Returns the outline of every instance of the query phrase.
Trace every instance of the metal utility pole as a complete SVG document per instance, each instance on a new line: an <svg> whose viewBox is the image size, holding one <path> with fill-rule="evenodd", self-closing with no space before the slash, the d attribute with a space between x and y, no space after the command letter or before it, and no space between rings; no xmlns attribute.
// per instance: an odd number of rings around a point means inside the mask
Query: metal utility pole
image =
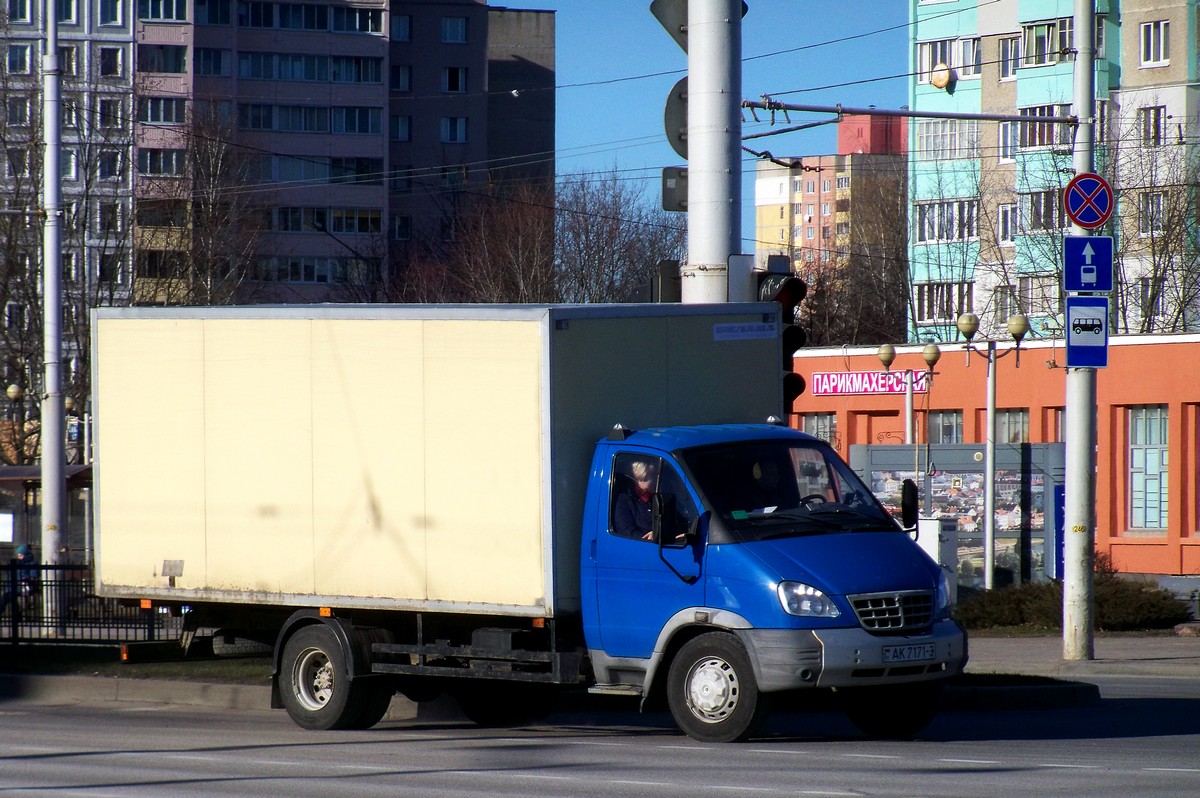
<svg viewBox="0 0 1200 798"><path fill-rule="evenodd" d="M1066 376L1066 446L1064 547L1063 659L1068 660L1090 660L1094 658L1093 611L1093 563L1095 539L1096 374L1095 368L1068 368ZM1076 174L1093 172L1094 163L1094 60L1095 0L1074 0L1074 34L1076 53L1074 72L1074 115L1079 118L1074 147L1073 164ZM1076 228L1074 234L1089 234L1085 229Z"/></svg>
<svg viewBox="0 0 1200 798"><path fill-rule="evenodd" d="M687 159L687 265L680 272L683 303L723 303L729 299L730 268L738 269L734 292L740 295L749 291L749 266L730 266L730 256L741 253L741 18L748 9L742 0L654 0L649 9L688 55L688 77L673 90L666 109L668 136L676 150ZM674 121L682 118L680 104L686 104L686 136L681 137Z"/></svg>
<svg viewBox="0 0 1200 798"><path fill-rule="evenodd" d="M60 155L61 151L61 79L58 46L57 2L45 0L43 7L46 32L42 57L43 79L43 113L42 117L44 146L43 171L43 243L44 383L41 412L42 563L59 564L64 546L65 509L65 461L66 457L65 416L61 377L62 269L62 211ZM47 601L51 600L52 591L47 591Z"/></svg>

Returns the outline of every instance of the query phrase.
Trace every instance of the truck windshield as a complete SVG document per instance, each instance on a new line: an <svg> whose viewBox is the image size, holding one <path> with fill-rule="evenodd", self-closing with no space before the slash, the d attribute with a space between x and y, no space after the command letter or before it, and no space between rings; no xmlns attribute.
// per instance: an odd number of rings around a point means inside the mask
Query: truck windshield
<svg viewBox="0 0 1200 798"><path fill-rule="evenodd" d="M818 534L830 532L898 530L897 524L852 470L825 443L814 441L762 440L684 450L681 456L713 510L728 530L742 540L759 540L792 535Z"/></svg>

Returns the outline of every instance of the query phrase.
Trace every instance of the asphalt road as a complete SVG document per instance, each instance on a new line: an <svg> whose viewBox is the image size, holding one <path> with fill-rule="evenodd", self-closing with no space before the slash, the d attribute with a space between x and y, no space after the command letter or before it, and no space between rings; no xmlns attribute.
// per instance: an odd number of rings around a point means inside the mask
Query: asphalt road
<svg viewBox="0 0 1200 798"><path fill-rule="evenodd" d="M1066 709L943 713L917 741L905 742L866 741L838 713L778 713L762 738L739 745L703 745L676 733L665 715L643 715L612 709L555 715L542 725L496 731L456 722L387 721L367 732L304 732L281 712L207 709L175 705L120 702L11 700L0 703L0 795L145 796L603 796L976 796L1002 798L1035 795L1087 796L1091 797L1200 796L1200 679L1134 676L1096 679L1104 699L1097 706Z"/></svg>

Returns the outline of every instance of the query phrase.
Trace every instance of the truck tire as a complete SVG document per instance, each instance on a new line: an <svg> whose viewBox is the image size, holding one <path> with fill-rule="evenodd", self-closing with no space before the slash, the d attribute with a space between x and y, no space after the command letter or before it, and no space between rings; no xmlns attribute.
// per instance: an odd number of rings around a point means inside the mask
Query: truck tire
<svg viewBox="0 0 1200 798"><path fill-rule="evenodd" d="M931 722L937 711L943 681L880 687L869 687L840 690L843 711L852 723L867 736L874 739L905 740L913 738Z"/></svg>
<svg viewBox="0 0 1200 798"><path fill-rule="evenodd" d="M362 689L365 694L359 715L344 728L353 729L367 729L373 727L386 715L396 691L395 681L387 677L372 677L361 681L361 685L356 684L355 689Z"/></svg>
<svg viewBox="0 0 1200 798"><path fill-rule="evenodd" d="M457 687L452 693L463 714L476 725L492 728L521 725L541 719L552 712L557 703L558 689L548 685L535 685L489 680L481 684L468 684Z"/></svg>
<svg viewBox="0 0 1200 798"><path fill-rule="evenodd" d="M279 678L279 692L285 708L294 722L303 728L313 730L352 729L363 715L369 684L354 684L348 675L346 655L333 631L320 623L300 628L285 644Z"/></svg>
<svg viewBox="0 0 1200 798"><path fill-rule="evenodd" d="M676 724L690 737L705 742L732 742L746 739L759 728L769 712L767 701L759 691L751 663L741 643L730 634L711 631L686 643L672 661L668 674L668 703Z"/></svg>

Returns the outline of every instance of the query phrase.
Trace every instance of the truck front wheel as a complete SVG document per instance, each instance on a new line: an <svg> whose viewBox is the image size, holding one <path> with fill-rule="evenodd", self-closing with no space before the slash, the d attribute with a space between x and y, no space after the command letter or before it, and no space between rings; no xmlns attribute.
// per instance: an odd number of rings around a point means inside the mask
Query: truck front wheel
<svg viewBox="0 0 1200 798"><path fill-rule="evenodd" d="M310 730L326 730L352 728L362 715L365 690L354 689L348 676L346 655L333 632L325 625L311 625L299 629L285 644L279 678L279 691L284 705L289 715L297 725Z"/></svg>
<svg viewBox="0 0 1200 798"><path fill-rule="evenodd" d="M675 722L689 737L706 742L732 742L746 739L759 728L769 712L766 699L759 691L749 658L736 638L726 633L713 632L704 634L686 643L672 661L668 675L668 702Z"/></svg>

